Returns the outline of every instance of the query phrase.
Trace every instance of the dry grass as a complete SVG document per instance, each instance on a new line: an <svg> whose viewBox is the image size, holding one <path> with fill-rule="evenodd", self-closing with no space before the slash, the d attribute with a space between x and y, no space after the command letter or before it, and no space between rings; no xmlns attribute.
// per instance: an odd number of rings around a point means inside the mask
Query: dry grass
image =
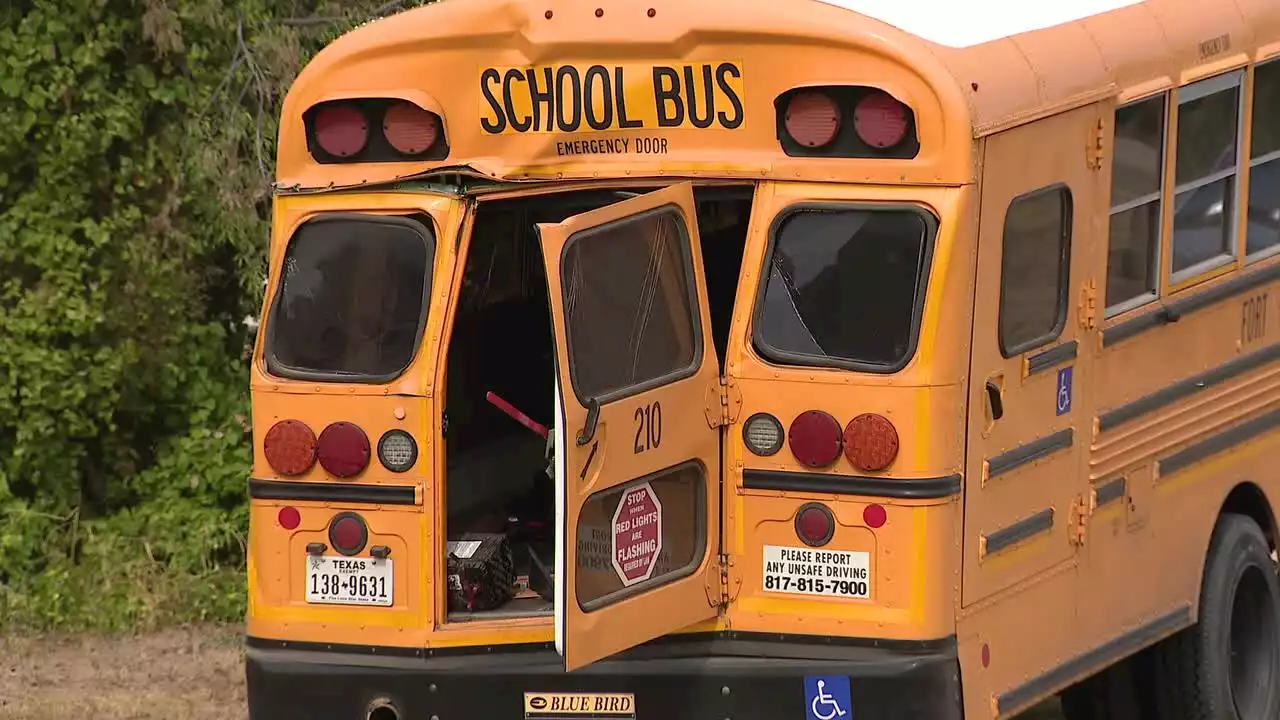
<svg viewBox="0 0 1280 720"><path fill-rule="evenodd" d="M241 640L237 628L202 627L170 630L138 636L59 635L28 635L0 638L0 719L5 720L159 720L244 720L247 716L243 678Z"/></svg>
<svg viewBox="0 0 1280 720"><path fill-rule="evenodd" d="M195 627L131 636L67 635L30 635L0 638L0 720L245 720L247 716L243 680L242 645L238 627ZM1054 702L1025 713L1021 720L1061 720Z"/></svg>

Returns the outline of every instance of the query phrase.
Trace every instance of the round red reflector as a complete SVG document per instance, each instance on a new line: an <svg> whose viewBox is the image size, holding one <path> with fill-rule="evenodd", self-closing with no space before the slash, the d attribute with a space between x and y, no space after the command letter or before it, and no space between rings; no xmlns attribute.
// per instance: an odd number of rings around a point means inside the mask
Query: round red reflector
<svg viewBox="0 0 1280 720"><path fill-rule="evenodd" d="M336 422L331 424L321 433L317 442L317 453L321 466L329 473L340 478L349 478L363 471L369 463L371 451L369 441L363 430L350 422Z"/></svg>
<svg viewBox="0 0 1280 720"><path fill-rule="evenodd" d="M891 147L902 141L906 134L907 126L907 107L885 92L876 90L869 93L860 100L854 109L854 127L860 139L868 145L880 149Z"/></svg>
<svg viewBox="0 0 1280 720"><path fill-rule="evenodd" d="M816 547L825 545L832 539L835 529L835 520L833 515L827 507L819 503L810 503L801 507L795 518L795 526L798 537L808 545Z"/></svg>
<svg viewBox="0 0 1280 720"><path fill-rule="evenodd" d="M439 118L434 114L408 102L401 101L388 106L383 121L383 130L388 142L399 152L406 155L415 155L423 153L435 143L439 135Z"/></svg>
<svg viewBox="0 0 1280 720"><path fill-rule="evenodd" d="M793 455L804 465L814 468L821 468L829 466L839 457L842 447L842 436L840 426L834 417L827 413L817 410L810 410L801 414L794 419L788 431L788 442Z"/></svg>
<svg viewBox="0 0 1280 720"><path fill-rule="evenodd" d="M288 476L300 475L308 471L314 464L316 455L316 437L311 429L303 422L296 420L284 420L278 422L269 429L263 441L264 455L271 468L281 475Z"/></svg>
<svg viewBox="0 0 1280 720"><path fill-rule="evenodd" d="M281 508L278 513L278 522L285 530L293 530L297 528L300 523L300 513L296 508L289 506Z"/></svg>
<svg viewBox="0 0 1280 720"><path fill-rule="evenodd" d="M363 150L368 140L369 134L368 120L362 111L353 105L345 104L331 104L319 109L315 114L314 127L317 142L325 152L340 157L348 157Z"/></svg>
<svg viewBox="0 0 1280 720"><path fill-rule="evenodd" d="M331 545L343 555L355 555L362 551L367 543L368 537L367 526L361 517L355 513L348 512L336 515L331 522L329 530L329 537Z"/></svg>
<svg viewBox="0 0 1280 720"><path fill-rule="evenodd" d="M821 92L803 92L794 96L788 104L785 115L785 128L789 136L796 142L807 147L821 147L830 143L836 136L841 126L841 117L839 109L834 100Z"/></svg>
<svg viewBox="0 0 1280 720"><path fill-rule="evenodd" d="M873 413L866 413L852 419L845 429L843 438L845 455L856 468L865 471L877 471L882 470L892 463L899 451L899 439L894 425L886 417Z"/></svg>
<svg viewBox="0 0 1280 720"><path fill-rule="evenodd" d="M884 506L877 504L870 504L864 509L863 516L864 523L870 528L875 529L882 527L887 522L887 511Z"/></svg>

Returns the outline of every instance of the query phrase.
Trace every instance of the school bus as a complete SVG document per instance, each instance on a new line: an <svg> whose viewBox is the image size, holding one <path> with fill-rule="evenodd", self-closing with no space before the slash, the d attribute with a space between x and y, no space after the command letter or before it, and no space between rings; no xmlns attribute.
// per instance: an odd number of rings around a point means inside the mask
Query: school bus
<svg viewBox="0 0 1280 720"><path fill-rule="evenodd" d="M297 77L282 108L268 281L251 375L255 439L248 560L247 673L251 717L362 720L478 718L1007 718L1060 694L1068 718L1280 718L1280 597L1275 556L1280 471L1280 5L1271 0L1093 0L1078 3L1000 2L447 0L369 23L332 42Z"/></svg>

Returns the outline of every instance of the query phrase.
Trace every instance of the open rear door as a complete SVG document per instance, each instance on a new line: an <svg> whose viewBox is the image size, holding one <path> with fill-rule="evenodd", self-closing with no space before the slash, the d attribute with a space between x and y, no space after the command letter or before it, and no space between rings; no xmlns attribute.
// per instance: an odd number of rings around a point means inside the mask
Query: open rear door
<svg viewBox="0 0 1280 720"><path fill-rule="evenodd" d="M716 615L720 593L718 567L720 467L717 415L709 415L708 400L718 414L718 364L711 335L692 188L687 182L569 218L562 223L538 225L546 265L556 339L561 416L556 428L559 520L556 579L557 641L568 671Z"/></svg>

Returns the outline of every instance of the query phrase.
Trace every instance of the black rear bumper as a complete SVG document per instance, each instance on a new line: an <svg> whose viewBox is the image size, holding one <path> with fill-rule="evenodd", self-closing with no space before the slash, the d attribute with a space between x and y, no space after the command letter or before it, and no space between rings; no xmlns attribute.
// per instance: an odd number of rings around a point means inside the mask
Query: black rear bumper
<svg viewBox="0 0 1280 720"><path fill-rule="evenodd" d="M815 719L807 707L812 701L813 680L806 696L806 676L825 676L838 693L847 676L851 711L838 720L962 720L961 689L954 639L928 643L852 645L813 641L822 639L732 635L699 640L659 643L565 674L558 655L547 648L473 648L467 653L322 646L250 639L246 662L250 720L367 720L371 704L390 701L401 720L517 720L562 717L556 713L526 714L525 693L632 693L636 720L742 720ZM623 716L576 714L571 720Z"/></svg>

